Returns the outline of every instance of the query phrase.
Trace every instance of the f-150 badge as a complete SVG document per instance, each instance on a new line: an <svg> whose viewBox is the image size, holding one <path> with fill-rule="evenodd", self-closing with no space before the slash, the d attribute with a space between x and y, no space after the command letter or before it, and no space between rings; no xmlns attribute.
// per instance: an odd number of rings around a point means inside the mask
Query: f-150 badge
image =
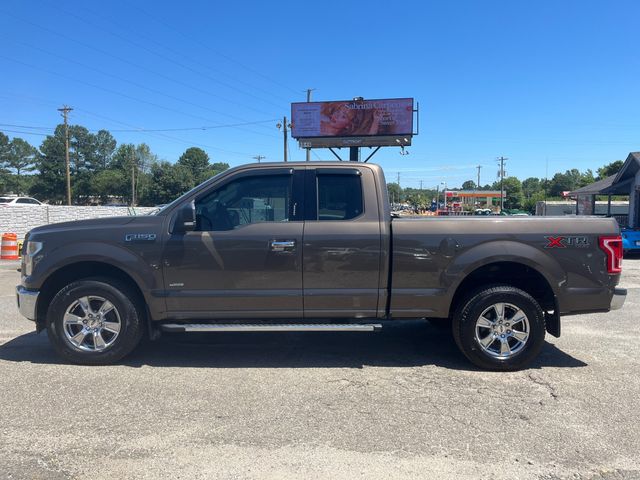
<svg viewBox="0 0 640 480"><path fill-rule="evenodd" d="M149 241L155 241L157 236L155 233L136 233L138 234L128 233L130 234L125 234L125 242Z"/></svg>

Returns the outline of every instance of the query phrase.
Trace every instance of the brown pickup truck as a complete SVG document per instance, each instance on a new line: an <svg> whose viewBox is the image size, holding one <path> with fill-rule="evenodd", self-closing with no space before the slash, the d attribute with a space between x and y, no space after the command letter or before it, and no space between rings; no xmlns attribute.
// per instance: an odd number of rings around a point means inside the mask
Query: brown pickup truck
<svg viewBox="0 0 640 480"><path fill-rule="evenodd" d="M87 364L114 363L133 350L145 333L153 340L163 331L198 332L242 331L374 331L397 319L438 319L450 322L456 343L471 362L485 369L512 370L526 366L541 350L546 332L559 337L561 315L607 311L622 307L627 291L617 287L621 274L622 242L614 219L575 217L553 218L391 218L385 179L381 167L361 162L261 163L238 167L213 177L152 215L71 222L38 227L28 234L23 249L22 280L17 289L19 311L34 322L38 331L46 329L56 350L68 361Z"/></svg>

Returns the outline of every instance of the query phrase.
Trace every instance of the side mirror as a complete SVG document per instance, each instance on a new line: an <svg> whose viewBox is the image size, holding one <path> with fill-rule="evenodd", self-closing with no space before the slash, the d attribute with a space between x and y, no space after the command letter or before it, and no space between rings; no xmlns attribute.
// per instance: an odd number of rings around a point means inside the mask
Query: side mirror
<svg viewBox="0 0 640 480"><path fill-rule="evenodd" d="M185 233L189 231L193 231L195 228L195 203L192 201L178 209L174 216L171 232L175 234Z"/></svg>

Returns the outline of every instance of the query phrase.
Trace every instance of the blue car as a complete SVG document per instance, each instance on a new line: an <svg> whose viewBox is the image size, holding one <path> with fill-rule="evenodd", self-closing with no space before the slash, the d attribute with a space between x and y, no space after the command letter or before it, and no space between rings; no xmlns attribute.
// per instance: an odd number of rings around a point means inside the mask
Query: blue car
<svg viewBox="0 0 640 480"><path fill-rule="evenodd" d="M622 229L621 233L623 242L623 250L626 252L640 252L640 230L636 229Z"/></svg>

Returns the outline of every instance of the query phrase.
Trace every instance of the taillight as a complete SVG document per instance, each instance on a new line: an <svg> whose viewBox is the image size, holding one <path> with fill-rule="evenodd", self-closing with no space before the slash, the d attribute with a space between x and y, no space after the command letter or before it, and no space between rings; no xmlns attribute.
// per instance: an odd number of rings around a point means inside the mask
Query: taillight
<svg viewBox="0 0 640 480"><path fill-rule="evenodd" d="M600 249L604 251L607 257L607 270L609 274L618 274L622 272L623 245L621 236L604 236L599 238L599 243Z"/></svg>

